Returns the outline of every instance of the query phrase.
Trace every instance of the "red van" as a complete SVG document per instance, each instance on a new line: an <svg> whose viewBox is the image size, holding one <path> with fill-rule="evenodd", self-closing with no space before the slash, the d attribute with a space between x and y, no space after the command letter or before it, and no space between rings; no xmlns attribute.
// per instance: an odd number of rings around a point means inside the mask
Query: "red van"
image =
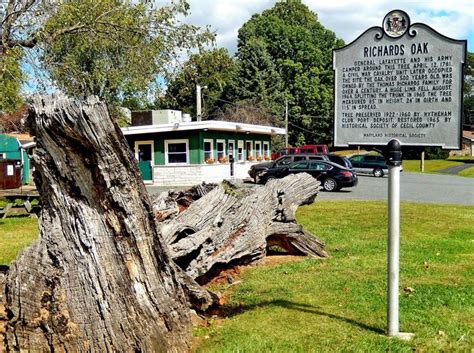
<svg viewBox="0 0 474 353"><path fill-rule="evenodd" d="M299 149L301 154L327 154L329 153L328 146L324 144L318 144L316 145L308 145L300 146Z"/></svg>
<svg viewBox="0 0 474 353"><path fill-rule="evenodd" d="M317 144L315 145L305 145L298 147L292 147L284 148L280 150L277 152L272 153L271 158L272 156L272 160L275 160L280 157L284 155L303 154L327 154L329 153L328 146L324 144Z"/></svg>

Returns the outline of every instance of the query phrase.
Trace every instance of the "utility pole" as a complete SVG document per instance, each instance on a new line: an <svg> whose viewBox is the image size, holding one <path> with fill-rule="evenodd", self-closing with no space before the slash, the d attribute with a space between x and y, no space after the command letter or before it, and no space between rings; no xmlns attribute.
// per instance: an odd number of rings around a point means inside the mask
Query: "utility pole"
<svg viewBox="0 0 474 353"><path fill-rule="evenodd" d="M196 86L196 113L197 121L201 121L201 87L198 83Z"/></svg>
<svg viewBox="0 0 474 353"><path fill-rule="evenodd" d="M288 101L289 100L285 99L285 146L288 147Z"/></svg>
<svg viewBox="0 0 474 353"><path fill-rule="evenodd" d="M201 105L202 101L202 97L201 90L203 89L207 89L207 86L203 86L201 87L198 83L196 86L196 111L197 121L201 121L202 113Z"/></svg>

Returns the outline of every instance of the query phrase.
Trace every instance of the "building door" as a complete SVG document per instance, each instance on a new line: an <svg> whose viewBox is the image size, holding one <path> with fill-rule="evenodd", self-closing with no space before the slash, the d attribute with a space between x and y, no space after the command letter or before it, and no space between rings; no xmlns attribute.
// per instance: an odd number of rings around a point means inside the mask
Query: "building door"
<svg viewBox="0 0 474 353"><path fill-rule="evenodd" d="M153 175L152 171L153 165L153 142L147 141L137 141L135 144L135 151L136 157L138 161L140 171L143 179L145 183L153 183Z"/></svg>

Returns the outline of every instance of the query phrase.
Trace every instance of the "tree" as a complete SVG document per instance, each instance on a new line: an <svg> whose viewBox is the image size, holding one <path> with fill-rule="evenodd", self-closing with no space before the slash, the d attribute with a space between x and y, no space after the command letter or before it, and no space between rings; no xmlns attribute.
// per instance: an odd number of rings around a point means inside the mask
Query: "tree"
<svg viewBox="0 0 474 353"><path fill-rule="evenodd" d="M268 52L267 45L262 39L256 38L250 38L246 46L239 50L237 54L237 72L232 85L232 89L228 93L228 99L232 101L243 103L254 105L260 108L264 108L273 118L268 120L273 124L278 125L282 125L282 119L284 96L284 84L277 70L276 64Z"/></svg>
<svg viewBox="0 0 474 353"><path fill-rule="evenodd" d="M0 114L5 113L13 113L19 108L23 101L20 92L24 77L20 67L21 51L16 48L4 52L0 57Z"/></svg>
<svg viewBox="0 0 474 353"><path fill-rule="evenodd" d="M329 142L332 138L333 77L332 68L332 50L343 45L343 41L337 38L333 32L324 28L318 21L316 14L312 12L299 0L289 0L276 3L274 7L254 16L240 28L238 38L238 56L250 47L255 45L255 39L265 42L267 53L275 64L278 75L283 83L285 95L289 103L290 128L289 139L291 144L299 144L311 142ZM243 60L240 64L245 67L249 65ZM284 102L279 103L283 106Z"/></svg>
<svg viewBox="0 0 474 353"><path fill-rule="evenodd" d="M46 1L38 0L9 0L3 9L0 42L0 51L5 52L12 48L29 49L37 49L42 68L47 71L58 87L71 96L96 95L107 102L117 105L123 102L138 101L139 105L147 102L149 92L155 88L157 75L166 76L171 70L171 62L175 60L182 51L201 45L213 39L213 34L194 26L180 23L176 18L187 13L190 7L185 0L174 1L171 5L158 8L151 2L134 2L123 0L105 0L101 1L87 0Z"/></svg>
<svg viewBox="0 0 474 353"><path fill-rule="evenodd" d="M203 100L204 104L202 113L203 117L213 116L219 108L223 106L225 102L222 101L223 95L228 88L232 80L235 70L235 64L233 59L229 54L227 50L223 48L219 48L191 55L189 59L169 82L165 97L162 101L158 103L161 107L178 109L195 116L196 112L196 85L207 86L202 91Z"/></svg>
<svg viewBox="0 0 474 353"><path fill-rule="evenodd" d="M464 86L464 96L463 105L464 123L467 124L474 124L474 93L473 89L474 75L474 53L468 52L467 55L467 61L465 65L465 72L466 78Z"/></svg>

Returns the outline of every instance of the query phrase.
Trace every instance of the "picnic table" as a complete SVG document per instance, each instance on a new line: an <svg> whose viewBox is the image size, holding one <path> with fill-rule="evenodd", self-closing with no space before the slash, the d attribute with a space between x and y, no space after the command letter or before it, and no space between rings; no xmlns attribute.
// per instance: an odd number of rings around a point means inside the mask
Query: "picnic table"
<svg viewBox="0 0 474 353"><path fill-rule="evenodd" d="M32 204L32 200L39 200L39 193L35 190L29 190L24 193L15 188L10 190L0 190L0 199L5 199L7 202L6 206L0 209L0 219L3 219L9 216L16 215L38 215L41 209L41 204ZM17 200L21 200L20 204Z"/></svg>

